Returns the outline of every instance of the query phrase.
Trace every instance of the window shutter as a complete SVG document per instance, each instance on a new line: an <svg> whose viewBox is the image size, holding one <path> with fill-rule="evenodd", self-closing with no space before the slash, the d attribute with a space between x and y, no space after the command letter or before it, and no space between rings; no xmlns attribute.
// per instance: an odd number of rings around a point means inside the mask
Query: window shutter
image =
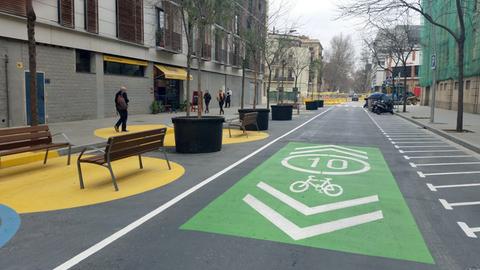
<svg viewBox="0 0 480 270"><path fill-rule="evenodd" d="M26 16L26 1L24 0L4 0L0 5L0 12L10 13L11 14L21 16Z"/></svg>
<svg viewBox="0 0 480 270"><path fill-rule="evenodd" d="M59 16L59 23L63 26L71 28L74 28L74 0L59 0L58 2Z"/></svg>
<svg viewBox="0 0 480 270"><path fill-rule="evenodd" d="M143 0L117 0L117 26L118 38L127 41L138 43L143 43Z"/></svg>
<svg viewBox="0 0 480 270"><path fill-rule="evenodd" d="M85 0L85 27L88 32L94 33L98 33L98 0Z"/></svg>

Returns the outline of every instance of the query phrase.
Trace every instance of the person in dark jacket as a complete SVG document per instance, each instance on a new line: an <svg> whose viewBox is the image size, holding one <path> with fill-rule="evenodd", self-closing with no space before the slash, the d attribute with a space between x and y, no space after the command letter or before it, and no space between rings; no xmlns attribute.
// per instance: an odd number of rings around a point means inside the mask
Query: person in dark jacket
<svg viewBox="0 0 480 270"><path fill-rule="evenodd" d="M116 132L120 132L119 131L120 124L122 127L122 132L128 132L127 128L128 110L128 106L129 100L126 92L127 88L124 86L122 86L119 91L115 94L115 103L116 109L120 117L120 118L115 125L114 128Z"/></svg>
<svg viewBox="0 0 480 270"><path fill-rule="evenodd" d="M209 104L212 98L210 94L207 89L204 95L205 107L205 113L209 113Z"/></svg>
<svg viewBox="0 0 480 270"><path fill-rule="evenodd" d="M217 96L217 100L219 104L220 110L220 115L224 114L223 105L224 107L225 100L226 96L225 98L225 92L224 94L223 90L219 90L219 92Z"/></svg>

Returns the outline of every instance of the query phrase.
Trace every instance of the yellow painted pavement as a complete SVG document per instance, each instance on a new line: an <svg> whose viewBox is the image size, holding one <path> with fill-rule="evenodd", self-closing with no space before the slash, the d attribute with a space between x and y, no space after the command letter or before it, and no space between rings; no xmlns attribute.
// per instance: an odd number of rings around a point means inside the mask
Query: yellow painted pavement
<svg viewBox="0 0 480 270"><path fill-rule="evenodd" d="M43 161L45 155L45 151L40 151L36 152L31 152L21 153L13 155L4 156L0 157L0 168L6 168L20 165L33 162L39 161ZM51 159L58 157L59 157L59 155L57 151L50 150L48 154L48 159L47 163L51 161Z"/></svg>
<svg viewBox="0 0 480 270"><path fill-rule="evenodd" d="M113 162L112 166L115 173L120 190L115 192L108 170L103 167L90 164L82 164L84 175L85 189L80 190L76 164L77 156L73 155L71 166L66 166L66 157L52 158L45 167L41 162L35 162L24 165L0 169L0 204L5 204L20 213L28 213L64 209L89 205L110 201L138 194L161 187L178 179L184 174L185 169L180 165L171 161L172 169L169 171L165 160L147 157L143 157L144 169L139 169L138 157L133 157Z"/></svg>
<svg viewBox="0 0 480 270"><path fill-rule="evenodd" d="M165 138L165 146L171 147L175 146L174 129L170 127L163 125L132 125L127 128L130 131L126 133L118 133L112 127L106 128L98 129L94 131L95 136L106 139L113 136L117 136L126 134L131 133L144 131L153 129L157 129L167 127L167 134ZM223 144L230 144L243 143L261 140L268 138L269 134L265 132L248 131L248 137L244 135L242 131L237 128L231 130L232 134L232 138L229 137L228 129L223 129Z"/></svg>

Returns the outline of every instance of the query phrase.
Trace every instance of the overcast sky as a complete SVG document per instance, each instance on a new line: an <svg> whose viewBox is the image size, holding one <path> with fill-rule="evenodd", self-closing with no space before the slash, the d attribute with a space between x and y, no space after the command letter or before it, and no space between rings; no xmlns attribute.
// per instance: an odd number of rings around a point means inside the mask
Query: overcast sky
<svg viewBox="0 0 480 270"><path fill-rule="evenodd" d="M336 4L340 1L336 0L283 0L288 2L291 20L295 20L296 24L301 25L297 29L300 34L304 34L310 36L310 38L319 39L325 49L328 49L330 41L332 37L341 33L345 35L351 35L355 45L356 54L358 55L361 48L361 38L358 33L361 31L361 27L357 21L343 19L339 20L334 20L338 15L338 10ZM272 4L279 3L278 0L274 0Z"/></svg>

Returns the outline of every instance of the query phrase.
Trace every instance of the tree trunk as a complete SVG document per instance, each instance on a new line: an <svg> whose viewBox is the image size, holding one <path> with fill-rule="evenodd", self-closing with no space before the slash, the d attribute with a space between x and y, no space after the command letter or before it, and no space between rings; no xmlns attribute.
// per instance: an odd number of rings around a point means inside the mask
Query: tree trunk
<svg viewBox="0 0 480 270"><path fill-rule="evenodd" d="M244 102L245 84L245 69L246 61L244 58L242 61L242 77L241 94L241 104L240 108L243 109L244 109Z"/></svg>
<svg viewBox="0 0 480 270"><path fill-rule="evenodd" d="M254 92L253 105L253 109L256 109L257 97L258 87L257 83L258 73L258 66L259 65L255 64L254 75Z"/></svg>
<svg viewBox="0 0 480 270"><path fill-rule="evenodd" d="M403 111L404 113L408 110L406 110L407 102L407 69L406 64L405 62L403 66L404 78L404 82L403 99Z"/></svg>
<svg viewBox="0 0 480 270"><path fill-rule="evenodd" d="M29 61L30 83L30 106L31 126L35 126L38 125L38 119L37 96L37 91L36 68L36 50L35 31L35 27L36 15L33 8L32 0L26 0L27 23L28 43Z"/></svg>
<svg viewBox="0 0 480 270"><path fill-rule="evenodd" d="M205 36L205 26L200 23L199 30L199 45L197 51L198 74L197 89L198 98L197 99L197 114L199 118L202 116L203 105L203 101L202 80L203 52L204 48Z"/></svg>
<svg viewBox="0 0 480 270"><path fill-rule="evenodd" d="M269 72L267 88L267 110L270 106L270 96L271 82L272 72L271 68L269 68Z"/></svg>
<svg viewBox="0 0 480 270"><path fill-rule="evenodd" d="M189 102L190 94L190 84L191 68L192 52L192 48L191 43L187 45L188 49L187 50L187 71L186 90L186 115L189 116L190 116L190 109L191 111L190 104L190 100Z"/></svg>
<svg viewBox="0 0 480 270"><path fill-rule="evenodd" d="M457 120L456 131L458 132L462 132L463 130L463 117L464 105L463 103L464 97L464 50L465 40L460 40L462 41L458 43L458 62L459 76L458 80L459 84L458 93Z"/></svg>

